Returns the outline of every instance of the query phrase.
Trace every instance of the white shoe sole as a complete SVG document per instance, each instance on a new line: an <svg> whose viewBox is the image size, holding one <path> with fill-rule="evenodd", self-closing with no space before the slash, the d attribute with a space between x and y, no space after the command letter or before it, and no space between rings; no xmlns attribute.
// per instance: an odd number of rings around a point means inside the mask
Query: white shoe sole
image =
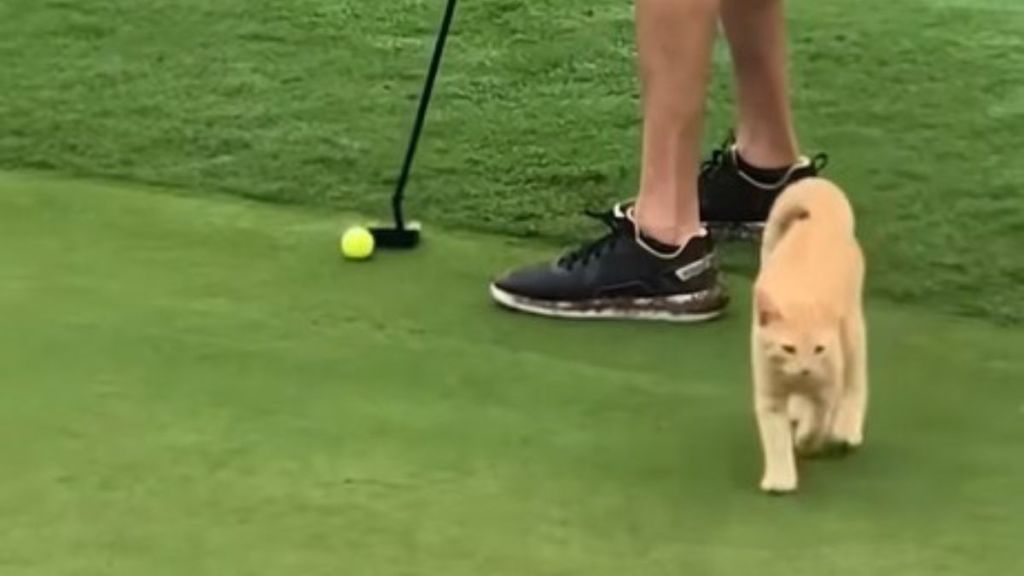
<svg viewBox="0 0 1024 576"><path fill-rule="evenodd" d="M634 307L624 308L611 305L595 305L589 308L573 302L541 301L514 295L493 284L490 287L491 296L499 305L517 311L545 317L584 320L607 320L614 319L660 321L682 323L699 323L713 320L724 314L725 308L704 312L675 312L651 306L657 301L658 303L683 307L707 295L707 292L659 298L642 299L633 301Z"/></svg>
<svg viewBox="0 0 1024 576"><path fill-rule="evenodd" d="M710 233L714 239L722 241L746 241L759 242L762 238L765 225L763 222L741 223L719 222L706 222L702 224Z"/></svg>

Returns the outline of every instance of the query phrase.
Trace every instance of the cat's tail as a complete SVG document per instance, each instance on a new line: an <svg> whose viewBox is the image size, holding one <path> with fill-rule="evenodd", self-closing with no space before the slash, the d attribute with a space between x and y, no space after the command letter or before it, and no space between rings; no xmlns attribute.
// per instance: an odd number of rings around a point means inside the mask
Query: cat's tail
<svg viewBox="0 0 1024 576"><path fill-rule="evenodd" d="M845 195L840 188L831 182L822 178L805 178L791 185L778 197L771 211L762 236L762 257L771 253L790 228L803 222L810 222L827 227L836 233L853 235L854 231L854 217L852 209Z"/></svg>

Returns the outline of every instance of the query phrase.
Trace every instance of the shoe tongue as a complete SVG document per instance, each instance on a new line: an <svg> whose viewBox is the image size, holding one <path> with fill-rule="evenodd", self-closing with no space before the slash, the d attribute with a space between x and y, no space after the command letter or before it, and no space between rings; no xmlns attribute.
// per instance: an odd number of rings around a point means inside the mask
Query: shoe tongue
<svg viewBox="0 0 1024 576"><path fill-rule="evenodd" d="M601 252L609 242L615 242L617 238L625 236L632 238L635 234L636 227L631 214L632 203L621 203L614 205L609 219L609 212L600 213L598 217L609 227L604 236L593 240L563 255L556 261L556 265L563 267L570 267L581 260L585 260L596 251Z"/></svg>

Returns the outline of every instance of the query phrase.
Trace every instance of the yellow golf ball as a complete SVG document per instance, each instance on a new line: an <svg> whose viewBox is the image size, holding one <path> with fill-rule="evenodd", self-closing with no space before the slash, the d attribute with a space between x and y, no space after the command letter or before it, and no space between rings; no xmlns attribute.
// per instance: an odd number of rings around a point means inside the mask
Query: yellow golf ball
<svg viewBox="0 0 1024 576"><path fill-rule="evenodd" d="M340 243L341 252L346 258L354 260L363 260L368 258L372 255L374 248L374 239L371 233L365 227L358 226L347 229L342 236Z"/></svg>

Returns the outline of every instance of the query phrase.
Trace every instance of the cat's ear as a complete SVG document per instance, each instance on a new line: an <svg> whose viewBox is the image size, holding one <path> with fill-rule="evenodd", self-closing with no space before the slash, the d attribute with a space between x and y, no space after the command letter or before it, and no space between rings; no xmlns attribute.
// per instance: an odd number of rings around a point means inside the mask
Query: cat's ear
<svg viewBox="0 0 1024 576"><path fill-rule="evenodd" d="M773 300L762 287L755 290L755 308L757 317L758 325L764 327L781 320L782 315L779 309Z"/></svg>

